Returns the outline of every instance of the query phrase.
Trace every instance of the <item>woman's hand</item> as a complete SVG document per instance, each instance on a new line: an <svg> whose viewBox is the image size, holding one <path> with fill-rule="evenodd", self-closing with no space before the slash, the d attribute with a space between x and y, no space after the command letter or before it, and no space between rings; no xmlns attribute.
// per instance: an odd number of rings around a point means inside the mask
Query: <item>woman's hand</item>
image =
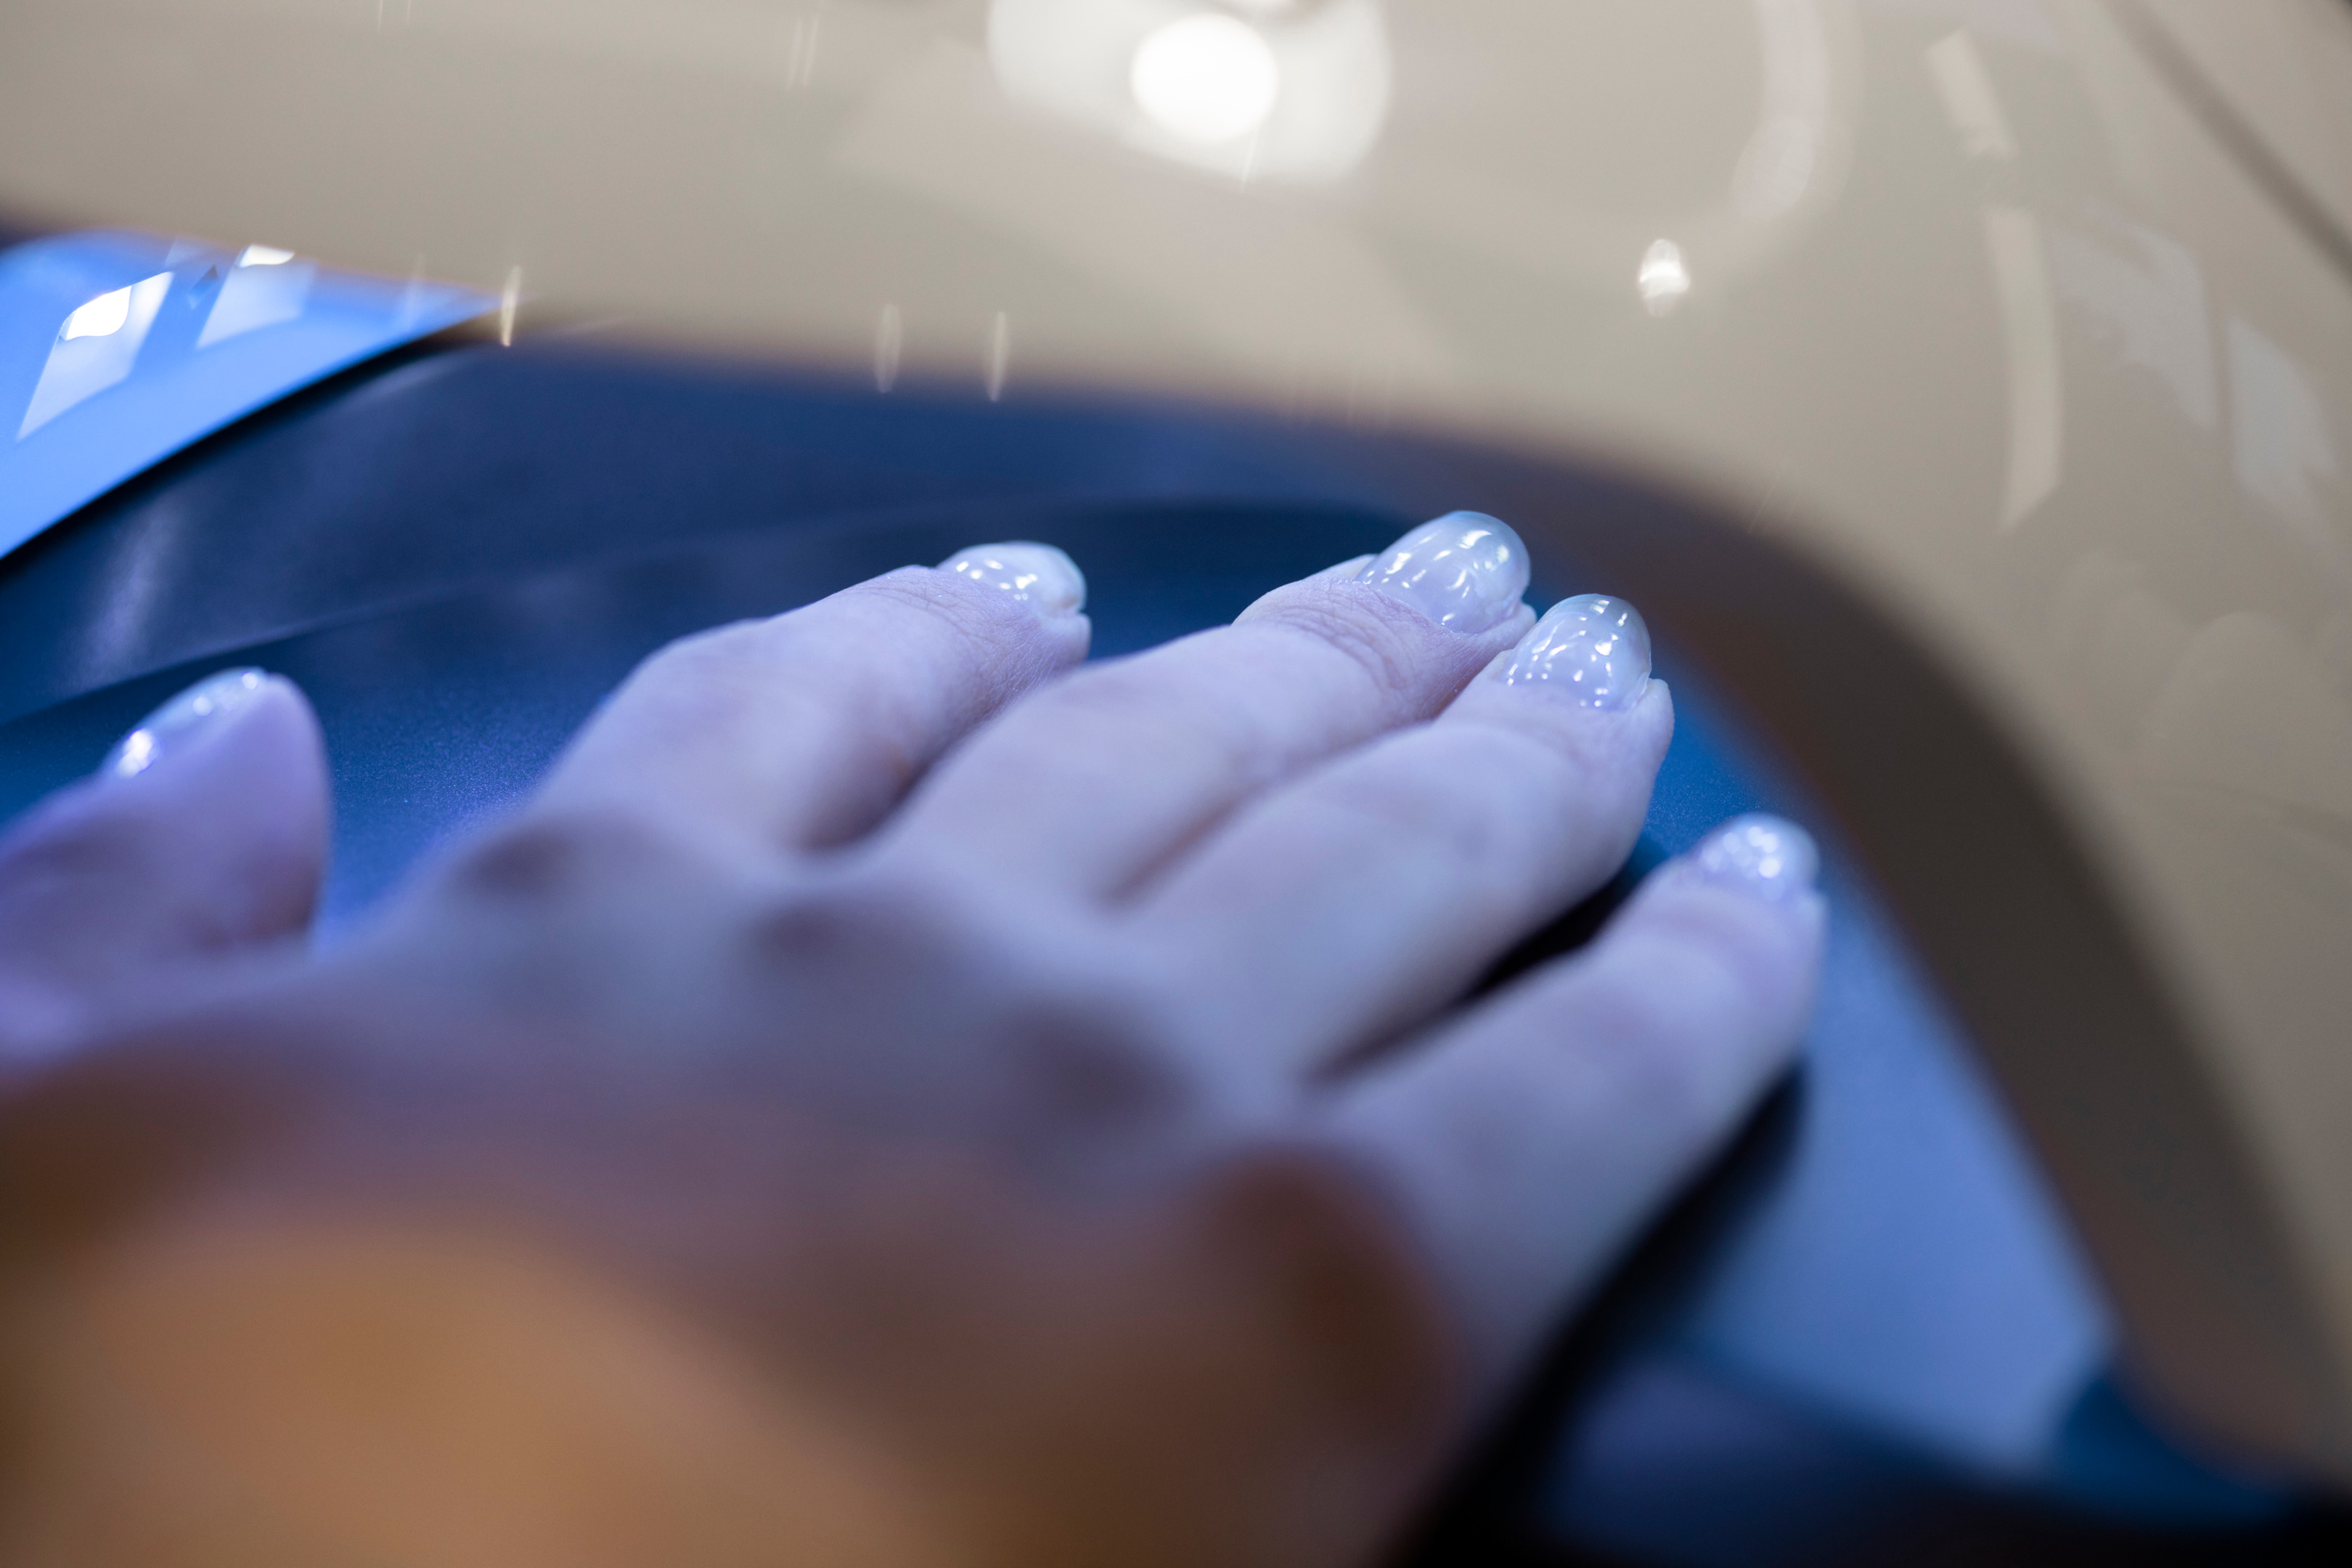
<svg viewBox="0 0 2352 1568"><path fill-rule="evenodd" d="M299 951L324 853L324 777L307 708L283 681L236 675L135 734L99 778L48 803L0 841L0 1039L17 1075L1 1128L17 1425L7 1560L184 1563L1350 1564L1374 1558L1562 1311L1733 1126L1785 1062L1806 1013L1822 932L1810 844L1786 825L1747 820L1651 879L1589 949L1455 1007L1502 950L1608 879L1633 845L1673 720L1638 617L1617 600L1572 600L1534 623L1518 540L1464 513L1260 601L1233 626L1084 670L1083 581L1058 551L1005 544L877 579L789 615L689 638L650 659L588 724L529 806L424 869L364 934L322 959Z"/></svg>

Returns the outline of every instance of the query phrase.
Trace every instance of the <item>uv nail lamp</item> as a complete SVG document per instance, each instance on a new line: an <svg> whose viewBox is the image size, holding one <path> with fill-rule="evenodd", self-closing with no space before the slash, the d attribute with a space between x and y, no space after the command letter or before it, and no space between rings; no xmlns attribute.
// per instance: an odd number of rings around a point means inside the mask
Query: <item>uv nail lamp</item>
<svg viewBox="0 0 2352 1568"><path fill-rule="evenodd" d="M1508 517L1550 557L1628 596L1826 808L1957 1009L2097 1268L2137 1385L2197 1435L2341 1489L2352 1477L2352 10L2328 0L26 0L0 15L0 212L45 227L100 222L200 234L477 289L488 334L459 354L426 355L158 479L213 500L275 496L300 514L205 595L135 595L183 568L152 489L138 530L76 519L4 571L112 584L100 603L20 593L0 635L39 677L15 712L291 628L268 595L299 580L310 624L713 530L697 498L776 429L878 431L902 485L887 526L838 523L832 567L904 560L953 507L1129 506L1089 537L1144 582L1187 568L1186 541L1246 539L1230 506L1280 499L1313 546L1352 544L1389 513L1474 505ZM467 516L523 452L627 451L664 479L626 521L584 493L507 531L401 534L379 490L321 510L336 481L292 458L300 441L352 444L365 409L402 487ZM549 625L661 614L647 578L567 577ZM598 354L650 348L733 359L656 396ZM859 496L838 459L791 470L803 494ZM671 563L673 605L716 580Z"/></svg>

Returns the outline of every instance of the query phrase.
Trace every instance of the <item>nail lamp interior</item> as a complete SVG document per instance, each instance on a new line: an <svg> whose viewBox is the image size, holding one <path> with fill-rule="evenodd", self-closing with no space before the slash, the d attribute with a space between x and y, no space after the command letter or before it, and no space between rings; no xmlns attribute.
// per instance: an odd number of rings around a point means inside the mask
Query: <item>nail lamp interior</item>
<svg viewBox="0 0 2352 1568"><path fill-rule="evenodd" d="M1570 581L1638 602L1686 676L1717 694L1700 736L1761 735L1879 889L1959 1023L1921 1022L1905 1038L1962 1027L2053 1184L2113 1309L2130 1383L2184 1431L2352 1485L2352 248L2324 141L2243 85L2242 61L2142 0L1682 0L1672 6L1533 6L1510 0L1296 0L1192 8L1101 0L838 4L805 14L722 4L37 0L0 16L0 207L31 222L121 221L288 249L394 276L421 271L499 300L511 348L427 353L238 439L330 439L346 404L412 421L400 481L294 509L248 553L128 500L21 555L4 586L47 582L0 619L23 664L19 711L278 632L409 651L414 677L353 679L353 742L411 759L382 775L347 844L341 900L414 847L394 799L429 757L509 789L623 649L733 602L810 591L1058 500L1088 562L1140 610L1118 639L1194 623L1278 556L1244 521L1278 503L1309 566L1402 519L1473 505L1511 519ZM521 691L541 678L499 639L464 645L458 586L547 606L550 647L607 637L561 700L525 710L429 658L424 635L362 616L435 595L445 647L473 646ZM614 366L625 343L719 351L798 367L791 416L683 392L669 426ZM583 496L541 507L493 504L536 441L592 457L586 431L673 478L621 522ZM776 430L875 419L918 458L892 469L888 494L853 477L862 460L810 436L794 497L744 509L723 476ZM2316 0L2249 0L2294 75L2278 101L2345 101L2352 11ZM586 401L529 435L499 377L562 376ZM768 544L708 542L712 502L737 521L793 511ZM402 513L404 492L493 524L463 536ZM532 346L533 330L599 328L617 356ZM289 479L203 461L173 482L271 487ZM695 386L782 387L705 365Z"/></svg>

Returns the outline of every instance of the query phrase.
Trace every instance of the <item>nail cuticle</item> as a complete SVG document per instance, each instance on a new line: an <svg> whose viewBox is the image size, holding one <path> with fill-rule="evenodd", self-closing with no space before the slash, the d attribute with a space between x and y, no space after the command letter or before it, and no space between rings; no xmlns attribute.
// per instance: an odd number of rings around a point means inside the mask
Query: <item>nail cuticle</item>
<svg viewBox="0 0 2352 1568"><path fill-rule="evenodd" d="M1082 572L1066 552L1051 545L1029 542L1004 542L969 548L941 563L939 569L1005 594L1018 601L1032 605L1040 614L1051 617L1076 616L1085 609L1087 587Z"/></svg>
<svg viewBox="0 0 2352 1568"><path fill-rule="evenodd" d="M125 778L142 773L183 748L197 733L252 702L267 685L270 677L258 668L242 668L219 672L190 686L148 714L116 743L97 770L101 776Z"/></svg>
<svg viewBox="0 0 2352 1568"><path fill-rule="evenodd" d="M1525 544L1507 524L1480 513L1458 510L1411 531L1364 566L1354 580L1412 606L1442 627L1469 636L1491 630L1515 616L1527 588L1528 571Z"/></svg>
<svg viewBox="0 0 2352 1568"><path fill-rule="evenodd" d="M1548 611L1514 649L1497 677L1506 685L1546 688L1564 694L1580 705L1608 710L1627 710L1638 704L1651 685L1652 645L1646 624L1633 605L1613 595L1584 595L1563 600Z"/></svg>

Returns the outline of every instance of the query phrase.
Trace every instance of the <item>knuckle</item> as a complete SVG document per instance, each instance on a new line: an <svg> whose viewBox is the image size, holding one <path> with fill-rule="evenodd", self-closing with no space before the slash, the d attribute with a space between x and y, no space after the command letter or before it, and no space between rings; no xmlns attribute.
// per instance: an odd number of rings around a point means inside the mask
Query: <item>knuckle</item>
<svg viewBox="0 0 2352 1568"><path fill-rule="evenodd" d="M1399 1211L1372 1173L1340 1150L1310 1142L1268 1138L1230 1152L1209 1170L1197 1194L1200 1227L1219 1278L1240 1286L1268 1342L1296 1359L1323 1399L1343 1408L1345 1425L1360 1432L1407 1438L1442 1429L1459 1394L1463 1364L1459 1332Z"/></svg>
<svg viewBox="0 0 2352 1568"><path fill-rule="evenodd" d="M1780 1035L1780 1008L1754 988L1764 977L1729 933L1703 926L1690 930L1659 929L1634 966L1622 970L1587 1012L1596 1065L1607 1074L1612 1098L1652 1125L1698 1134L1709 1133L1739 1112L1753 1087L1750 1070L1767 1035Z"/></svg>
<svg viewBox="0 0 2352 1568"><path fill-rule="evenodd" d="M50 799L0 836L0 873L18 890L61 883L106 883L142 869L152 857L153 834L150 823L141 815L108 809L95 790L83 788Z"/></svg>
<svg viewBox="0 0 2352 1568"><path fill-rule="evenodd" d="M1126 1018L1097 998L1049 992L1014 999L995 1021L993 1029L1021 1105L1043 1126L1066 1128L1088 1142L1111 1131L1129 1140L1148 1130L1173 1128L1200 1099L1193 1073Z"/></svg>
<svg viewBox="0 0 2352 1568"><path fill-rule="evenodd" d="M647 682L690 684L723 676L761 659L772 639L772 622L741 621L710 628L675 639L645 658L633 679Z"/></svg>
<svg viewBox="0 0 2352 1568"><path fill-rule="evenodd" d="M834 886L797 887L768 901L750 916L745 935L756 963L784 968L833 968L874 944L877 935L896 932L910 948L919 951L922 944L912 918L919 912L899 901L866 893L851 893Z"/></svg>
<svg viewBox="0 0 2352 1568"><path fill-rule="evenodd" d="M1489 791L1466 784L1457 772L1431 765L1436 760L1414 754L1417 749L1401 746L1367 757L1366 764L1334 772L1319 806L1368 824L1381 844L1405 843L1465 865L1491 865L1513 859L1528 848L1525 813L1495 807L1496 801L1478 798Z"/></svg>
<svg viewBox="0 0 2352 1568"><path fill-rule="evenodd" d="M1352 584L1305 584L1254 606L1245 623L1308 639L1341 656L1379 694L1395 700L1410 696L1423 685L1423 674L1449 652L1449 635L1415 611L1386 595Z"/></svg>
<svg viewBox="0 0 2352 1568"><path fill-rule="evenodd" d="M494 827L455 855L446 876L453 891L496 903L540 903L642 878L649 868L672 852L656 827L636 813L614 808L539 811Z"/></svg>
<svg viewBox="0 0 2352 1568"><path fill-rule="evenodd" d="M1707 889L1706 897L1663 900L1653 912L1658 937L1672 945L1688 969L1691 981L1726 1010L1745 1013L1774 1007L1809 972L1804 948L1787 912L1747 895Z"/></svg>
<svg viewBox="0 0 2352 1568"><path fill-rule="evenodd" d="M919 567L906 568L870 581L851 592L871 599L890 611L909 610L940 624L952 637L998 648L1019 647L1035 639L1045 627L1043 618L1009 595L950 574Z"/></svg>

